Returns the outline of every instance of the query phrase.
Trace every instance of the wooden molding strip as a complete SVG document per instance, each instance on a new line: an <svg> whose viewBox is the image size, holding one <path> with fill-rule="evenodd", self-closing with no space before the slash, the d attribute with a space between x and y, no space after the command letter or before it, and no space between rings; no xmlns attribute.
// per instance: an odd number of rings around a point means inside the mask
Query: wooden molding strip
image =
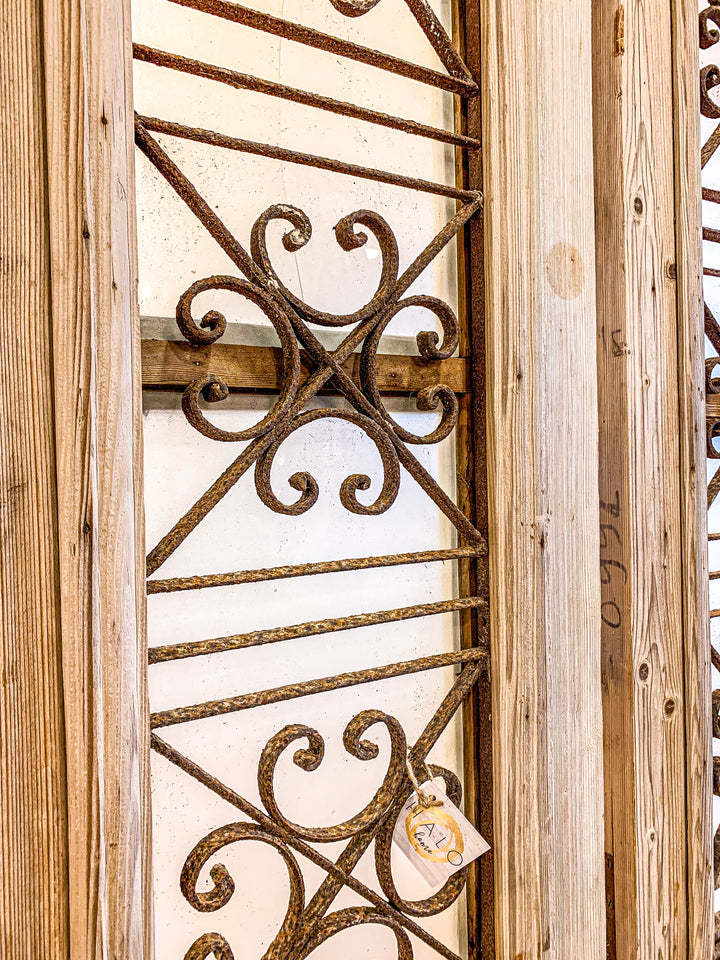
<svg viewBox="0 0 720 960"><path fill-rule="evenodd" d="M212 373L218 375L234 392L277 391L281 385L282 369L282 353L280 348L217 343L207 347L197 347L177 341L143 339L142 344L142 378L144 390L182 390L196 378ZM426 361L419 357L383 354L377 356L377 386L383 394L405 395L415 393L422 388L440 383L446 384L458 394L468 393L470 380L469 361L464 358L453 358L443 361ZM359 377L360 354L353 354L344 365L344 369L357 381ZM311 371L301 350L303 377Z"/></svg>
<svg viewBox="0 0 720 960"><path fill-rule="evenodd" d="M490 565L496 958L503 960L606 960L604 887L598 487L592 113L588 99L591 82L591 0L482 0L480 5L486 258L488 491Z"/></svg>

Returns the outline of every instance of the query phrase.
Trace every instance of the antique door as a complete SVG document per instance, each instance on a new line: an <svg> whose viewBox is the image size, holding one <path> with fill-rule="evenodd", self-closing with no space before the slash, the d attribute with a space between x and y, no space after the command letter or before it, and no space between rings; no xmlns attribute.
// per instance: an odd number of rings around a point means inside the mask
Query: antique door
<svg viewBox="0 0 720 960"><path fill-rule="evenodd" d="M257 957L478 957L491 946L491 855L430 888L391 845L393 826L417 779L435 778L491 839L483 400L483 357L477 25L474 11L422 0L317 0L286 8L272 0L255 9L224 0L133 0L140 306L142 321L152 777L155 948L158 960Z"/></svg>

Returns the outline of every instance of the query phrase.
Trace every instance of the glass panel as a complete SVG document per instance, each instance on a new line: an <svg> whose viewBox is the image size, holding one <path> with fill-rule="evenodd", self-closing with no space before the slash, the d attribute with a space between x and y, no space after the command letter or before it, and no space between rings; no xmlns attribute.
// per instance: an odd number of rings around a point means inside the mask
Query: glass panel
<svg viewBox="0 0 720 960"><path fill-rule="evenodd" d="M429 70L427 83L353 60L344 47L327 51L228 20L244 7L223 2L133 0L138 134L139 293L144 340L173 341L145 371L145 498L149 560L150 693L155 737L152 774L155 946L157 958L249 957L397 957L468 956L464 872L437 893L382 838L411 790L404 741L413 750L414 773L424 780L428 763L444 769L449 791L464 779L463 725L471 731L472 716L457 709L487 663L472 626L486 599L468 590L470 561L484 554L484 538L456 506L458 468L465 477L468 435L455 430L458 408L468 422L468 389L419 390L425 382L440 383L459 339L466 343L467 317L457 273L465 223L478 210L477 194L456 184L455 95L441 84L473 85L456 64L454 80L416 18L434 16L452 36L451 9L445 1L432 14L416 3L305 3L290 10L277 0L253 8L389 56ZM434 128L430 137L303 102L245 88L249 76ZM229 393L217 378L249 369L242 346L264 348L281 386ZM191 372L177 393L161 389L177 361ZM316 166L318 157L366 168L345 173ZM350 360L353 378L345 381L332 365ZM403 277L433 240L435 247L404 282Z"/></svg>

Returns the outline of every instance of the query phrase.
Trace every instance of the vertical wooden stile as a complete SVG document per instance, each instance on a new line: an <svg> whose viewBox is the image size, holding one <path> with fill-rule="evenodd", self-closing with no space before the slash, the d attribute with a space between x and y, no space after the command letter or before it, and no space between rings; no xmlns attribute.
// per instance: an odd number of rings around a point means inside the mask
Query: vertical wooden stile
<svg viewBox="0 0 720 960"><path fill-rule="evenodd" d="M1 205L6 212L3 299L4 315L2 381L8 390L0 432L4 448L3 502L3 549L8 552L0 574L3 609L2 810L2 943L5 956L36 955L50 958L135 960L150 956L146 714L140 476L139 334L136 314L131 102L129 94L129 4L122 0L41 2L27 4L7 3L2 9L7 62L16 65L2 75L4 146Z"/></svg>
<svg viewBox="0 0 720 960"><path fill-rule="evenodd" d="M698 158L700 152L697 26L697 6L689 0L674 0L672 32L675 186L675 220L678 323L678 366L682 528L683 604L686 745L688 952L689 960L705 960L712 956L714 936L713 907L712 752L712 721L708 585L706 455L705 432L705 342L703 326L700 175Z"/></svg>
<svg viewBox="0 0 720 960"><path fill-rule="evenodd" d="M623 4L593 4L593 95L595 153L601 533L606 834L609 886L614 910L608 932L611 955L622 959L669 956L707 960L710 954L709 694L703 461L702 326L700 307L697 22L697 6L684 0L632 0Z"/></svg>
<svg viewBox="0 0 720 960"><path fill-rule="evenodd" d="M49 277L49 233L47 197L41 1L1 0L0 55L4 64L0 77L0 114L2 154L0 181L0 308L3 316L0 331L0 531L0 835L0 941L5 956L66 957L69 934L67 891L68 855L63 697L60 655L60 626L51 339L52 316Z"/></svg>
<svg viewBox="0 0 720 960"><path fill-rule="evenodd" d="M591 115L585 91L591 86L590 1L505 0L481 3L486 257L487 395L493 727L496 957L600 960L606 956L602 838L602 748L599 623L595 297Z"/></svg>

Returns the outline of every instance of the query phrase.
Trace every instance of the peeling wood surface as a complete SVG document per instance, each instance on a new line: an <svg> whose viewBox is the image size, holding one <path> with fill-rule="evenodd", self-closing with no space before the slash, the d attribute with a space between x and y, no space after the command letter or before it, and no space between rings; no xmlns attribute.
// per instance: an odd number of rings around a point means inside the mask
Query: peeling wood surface
<svg viewBox="0 0 720 960"><path fill-rule="evenodd" d="M605 929L600 666L594 248L591 115L586 93L590 88L590 0L551 3L523 0L482 2L485 220L487 236L488 453L495 827L496 957L599 960L605 957Z"/></svg>

